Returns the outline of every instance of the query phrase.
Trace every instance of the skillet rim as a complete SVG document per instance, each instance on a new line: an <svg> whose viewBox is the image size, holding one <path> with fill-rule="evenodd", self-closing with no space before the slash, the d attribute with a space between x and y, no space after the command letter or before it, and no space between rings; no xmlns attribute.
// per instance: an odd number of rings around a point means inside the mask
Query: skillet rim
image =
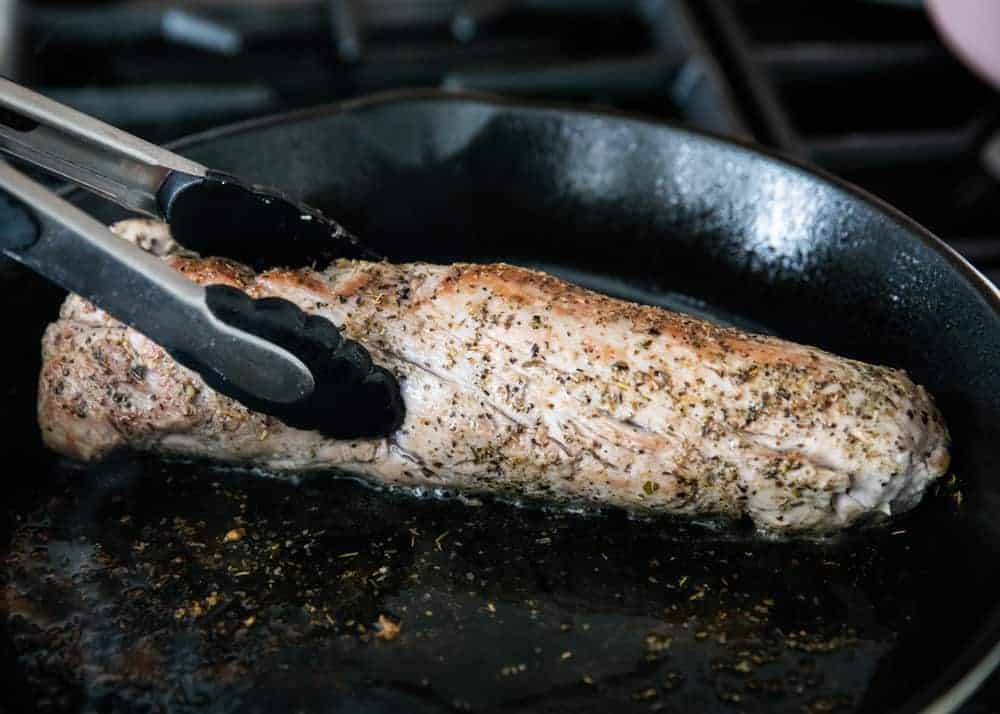
<svg viewBox="0 0 1000 714"><path fill-rule="evenodd" d="M417 101L450 102L557 112L624 120L687 135L704 142L735 146L776 163L785 165L834 187L885 215L928 248L947 260L984 300L1000 320L1000 289L953 248L916 221L867 190L800 159L740 137L734 137L632 112L580 103L520 99L491 93L444 90L436 88L406 88L379 92L352 99L327 103L227 124L183 137L168 144L169 149L180 152L189 147L247 132L308 119L355 112L371 107ZM968 649L985 651L980 657L973 654L960 655L940 676L941 685L922 688L898 710L931 714L944 714L957 711L1000 666L1000 606L989 615L981 634L971 640Z"/></svg>

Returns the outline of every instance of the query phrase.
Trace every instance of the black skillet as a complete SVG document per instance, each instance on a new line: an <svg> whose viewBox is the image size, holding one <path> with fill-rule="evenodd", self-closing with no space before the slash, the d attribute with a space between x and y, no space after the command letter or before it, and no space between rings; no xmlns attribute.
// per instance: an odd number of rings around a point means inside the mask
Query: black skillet
<svg viewBox="0 0 1000 714"><path fill-rule="evenodd" d="M287 190L339 219L393 260L505 260L542 266L602 290L705 314L870 361L903 367L936 396L953 432L955 482L941 485L918 510L883 529L849 534L831 543L762 542L735 526L633 521L618 513L579 517L485 501L481 506L381 492L321 475L291 482L126 454L88 470L57 460L40 447L33 407L40 332L56 312L61 293L11 263L1 266L8 332L3 359L8 388L0 583L0 665L5 673L0 709L28 711L508 711L953 711L1000 660L1000 482L994 477L1000 450L1000 303L998 292L941 242L897 212L842 182L750 147L669 125L615 115L535 106L489 98L424 92L392 94L224 128L186 140L176 147L199 162ZM92 198L71 194L86 210L108 221L122 214ZM400 623L398 636L377 622Z"/></svg>

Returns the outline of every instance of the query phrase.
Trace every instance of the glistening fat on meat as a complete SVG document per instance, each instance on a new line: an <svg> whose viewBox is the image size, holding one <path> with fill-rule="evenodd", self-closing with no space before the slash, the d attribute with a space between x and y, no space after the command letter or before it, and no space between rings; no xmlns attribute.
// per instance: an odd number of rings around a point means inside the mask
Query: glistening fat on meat
<svg viewBox="0 0 1000 714"><path fill-rule="evenodd" d="M44 338L38 414L46 443L62 455L93 461L120 447L255 466L278 472L339 468L387 484L477 492L570 505L615 506L646 514L749 516L762 529L785 532L830 531L911 509L948 466L948 432L929 394L900 371L843 358L806 346L717 326L659 308L637 305L590 292L542 273L507 265L449 265L339 262L323 270L273 270L259 275L228 260L196 257L174 244L163 224L136 219L115 225L118 234L156 253L197 283L227 283L256 297L279 296L334 322L399 377L408 413L404 425L386 440L336 441L288 427L216 393L151 342L78 297L70 296Z"/></svg>

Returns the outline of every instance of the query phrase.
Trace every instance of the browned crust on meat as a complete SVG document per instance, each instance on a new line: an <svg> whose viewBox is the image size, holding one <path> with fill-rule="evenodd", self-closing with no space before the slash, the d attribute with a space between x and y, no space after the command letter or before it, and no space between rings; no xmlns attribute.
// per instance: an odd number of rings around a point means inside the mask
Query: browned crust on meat
<svg viewBox="0 0 1000 714"><path fill-rule="evenodd" d="M447 278L442 281L436 296L447 292L462 294L486 287L494 295L517 305L543 307L555 317L585 317L598 326L626 323L636 332L656 337L665 335L699 350L707 351L706 356L724 360L727 354L734 353L745 358L803 365L820 359L820 351L714 324L702 320L650 306L641 305L599 294L567 283L542 272L502 263L494 264L456 264Z"/></svg>
<svg viewBox="0 0 1000 714"><path fill-rule="evenodd" d="M257 276L252 270L236 262L221 258L196 259L179 257L169 258L170 265L194 282L201 284L221 284L247 291L255 281Z"/></svg>

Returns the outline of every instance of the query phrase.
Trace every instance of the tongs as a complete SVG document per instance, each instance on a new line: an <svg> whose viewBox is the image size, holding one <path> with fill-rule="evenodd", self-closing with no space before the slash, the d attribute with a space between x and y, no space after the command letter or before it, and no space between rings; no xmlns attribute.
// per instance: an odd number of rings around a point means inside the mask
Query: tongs
<svg viewBox="0 0 1000 714"><path fill-rule="evenodd" d="M0 250L61 286L78 294L159 344L182 364L199 373L211 387L257 411L275 416L292 427L317 430L335 439L388 435L401 424L404 409L397 381L389 371L374 365L363 346L342 336L336 326L322 317L306 314L291 302L276 298L253 299L237 289L221 285L199 286L151 255L120 238L95 219L9 165L0 160ZM376 257L334 221L278 192L246 184L162 149L0 78L0 149L63 176L129 209L166 220L179 243L205 254L226 256L261 268L270 265L302 265L339 256Z"/></svg>

